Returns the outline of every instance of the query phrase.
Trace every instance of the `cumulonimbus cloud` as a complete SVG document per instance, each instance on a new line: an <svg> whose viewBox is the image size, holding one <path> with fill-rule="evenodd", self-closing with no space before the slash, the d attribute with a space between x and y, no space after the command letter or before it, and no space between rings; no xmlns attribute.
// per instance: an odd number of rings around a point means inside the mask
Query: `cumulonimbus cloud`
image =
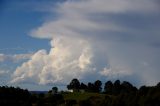
<svg viewBox="0 0 160 106"><path fill-rule="evenodd" d="M89 67L92 63L91 62L92 56L92 52L90 46L86 41L82 40L73 39L69 38L56 38L58 39L54 39L53 43L54 47L53 46L48 54L46 50L40 50L32 56L31 60L22 64L22 66L18 67L15 72L14 75L14 80L11 82L19 82L27 80L28 82L31 81L31 84L34 80L35 81L34 83L44 84L57 83L57 82L62 83L69 80L73 77L79 78L82 76L81 75L89 73L88 71L90 71L94 70Z"/></svg>
<svg viewBox="0 0 160 106"><path fill-rule="evenodd" d="M44 39L51 39L51 48L48 54L45 50L40 50L32 56L32 57L29 61L24 63L16 69L14 73L12 82L32 82L40 84L60 83L64 83L70 80L75 77L83 79L98 78L117 78L121 78L125 76L130 76L133 78L130 80L134 81L134 75L138 77L139 83L148 84L154 84L158 82L160 73L158 70L160 68L158 64L160 61L159 53L160 43L160 33L158 28L160 25L158 21L160 16L159 11L159 3L157 3L157 0L119 0L78 0L74 1L70 0L57 5L56 13L58 18L54 20L44 22L44 24L31 32L31 36L34 37Z"/></svg>

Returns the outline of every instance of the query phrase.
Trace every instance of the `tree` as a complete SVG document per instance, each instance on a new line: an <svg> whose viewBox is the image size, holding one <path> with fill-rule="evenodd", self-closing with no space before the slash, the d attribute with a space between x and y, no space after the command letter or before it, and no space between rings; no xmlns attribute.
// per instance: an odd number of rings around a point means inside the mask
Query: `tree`
<svg viewBox="0 0 160 106"><path fill-rule="evenodd" d="M101 85L102 87L102 82L99 80L98 80L94 82L95 92L100 92L102 89Z"/></svg>
<svg viewBox="0 0 160 106"><path fill-rule="evenodd" d="M156 87L160 87L160 81L156 86Z"/></svg>
<svg viewBox="0 0 160 106"><path fill-rule="evenodd" d="M75 78L75 79L72 80L69 85L67 85L68 90L69 89L78 90L80 89L80 84L79 80Z"/></svg>
<svg viewBox="0 0 160 106"><path fill-rule="evenodd" d="M139 93L138 91L139 94L144 96L147 95L148 91L149 91L149 87L148 87L144 85L145 86L141 86L139 89Z"/></svg>
<svg viewBox="0 0 160 106"><path fill-rule="evenodd" d="M104 92L108 94L112 94L113 84L111 81L107 81L105 84L104 88Z"/></svg>
<svg viewBox="0 0 160 106"><path fill-rule="evenodd" d="M114 83L113 90L113 94L117 95L118 94L119 94L121 89L120 80L116 80Z"/></svg>
<svg viewBox="0 0 160 106"><path fill-rule="evenodd" d="M82 84L81 82L80 89L82 89L86 90L87 88L87 84L86 86L83 82Z"/></svg>
<svg viewBox="0 0 160 106"><path fill-rule="evenodd" d="M93 83L89 82L88 85L88 89L86 89L90 92L95 92L95 88Z"/></svg>
<svg viewBox="0 0 160 106"><path fill-rule="evenodd" d="M136 92L137 90L137 88L135 87L130 83L126 81L123 81L122 85L121 83L121 93L127 93Z"/></svg>
<svg viewBox="0 0 160 106"><path fill-rule="evenodd" d="M57 93L58 92L58 88L57 87L53 87L52 89L52 93Z"/></svg>
<svg viewBox="0 0 160 106"><path fill-rule="evenodd" d="M114 86L120 86L120 80L116 80L114 83Z"/></svg>

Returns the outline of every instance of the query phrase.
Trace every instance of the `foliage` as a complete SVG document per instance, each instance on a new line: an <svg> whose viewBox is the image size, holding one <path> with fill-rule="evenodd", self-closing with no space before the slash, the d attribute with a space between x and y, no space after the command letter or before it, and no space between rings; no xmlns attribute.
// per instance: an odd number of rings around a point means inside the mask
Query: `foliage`
<svg viewBox="0 0 160 106"><path fill-rule="evenodd" d="M79 88L85 88L86 90L86 92L85 93L77 92L65 94L64 97L65 100L76 100L78 105L81 106L122 106L159 106L160 104L160 83L159 83L155 86L150 87L144 86L143 86L138 89L129 82L127 81L123 81L121 84L120 80L116 80L113 84L111 81L107 81L104 86L104 88L103 95L100 91L101 91L101 84L99 80L98 80L93 83L89 82L88 85L82 84L80 84L84 86ZM99 92L96 88L96 87L99 88ZM96 92L98 93L93 93Z"/></svg>
<svg viewBox="0 0 160 106"><path fill-rule="evenodd" d="M107 81L105 84L104 88L104 92L107 94L112 94L113 84L111 81Z"/></svg>
<svg viewBox="0 0 160 106"><path fill-rule="evenodd" d="M79 90L80 88L80 83L78 79L74 79L69 83L71 84L67 85L67 88L70 89Z"/></svg>
<svg viewBox="0 0 160 106"><path fill-rule="evenodd" d="M120 80L116 80L115 82L108 81L105 83L103 93L102 90L102 82L98 80L93 83L89 82L88 85L87 85L82 82L80 83L78 79L73 79L67 87L69 88L67 89L75 89L76 92L71 93L67 92L58 92L58 88L54 87L46 93L36 93L30 92L17 87L17 88L5 86L0 87L0 106L13 106L11 105L20 106L160 106L160 83L159 83L155 86L142 86L138 89L129 82L125 81L124 80L121 84ZM85 92L80 92L80 90L85 90Z"/></svg>
<svg viewBox="0 0 160 106"><path fill-rule="evenodd" d="M58 93L58 88L57 87L53 87L52 89L52 93Z"/></svg>
<svg viewBox="0 0 160 106"><path fill-rule="evenodd" d="M12 106L10 105L23 106L31 106L31 96L29 92L27 91L29 90L25 90L18 88L20 87L15 88L13 87L3 86L1 87L0 88L0 106L8 105Z"/></svg>

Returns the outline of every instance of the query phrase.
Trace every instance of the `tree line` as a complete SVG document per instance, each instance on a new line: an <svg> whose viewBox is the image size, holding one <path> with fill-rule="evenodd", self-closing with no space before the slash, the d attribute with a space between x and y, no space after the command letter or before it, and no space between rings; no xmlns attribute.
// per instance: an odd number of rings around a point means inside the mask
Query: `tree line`
<svg viewBox="0 0 160 106"><path fill-rule="evenodd" d="M137 90L137 88L130 83L131 82L123 81L121 84L120 80L116 80L113 84L111 81L108 81L105 83L103 91L102 90L102 82L99 80L98 80L93 83L89 82L87 85L82 82L80 83L78 79L73 79L69 84L68 86L67 84L67 88L70 90L71 88L73 91L77 91L84 90L87 92L95 92L100 93L102 92L107 94L116 95L120 93L125 93L136 92Z"/></svg>
<svg viewBox="0 0 160 106"><path fill-rule="evenodd" d="M67 86L68 89L72 89L76 91L80 91L82 89L86 91L87 92L93 92L102 94L106 94L104 98L99 96L93 96L89 98L86 100L80 102L80 105L83 106L160 106L160 82L155 86L142 86L138 89L129 82L127 81L120 82L120 80L116 80L115 82L109 81L106 82L102 91L102 82L99 80L98 80L93 83L89 82L87 85L78 81L78 79L73 79Z"/></svg>
<svg viewBox="0 0 160 106"><path fill-rule="evenodd" d="M160 83L154 86L141 86L139 89L132 85L130 82L126 81L120 82L122 81L118 80L114 81L115 82L109 81L105 82L104 87L102 87L102 83L99 79L94 82L90 82L87 84L84 83L75 78L66 86L69 90L73 89L73 93L70 93L66 91L58 91L58 88L55 86L45 94L43 93L39 93L39 94L31 92L26 89L22 89L18 87L17 88L13 87L4 86L0 87L0 106L13 106L11 105L20 106L160 106ZM69 96L72 94L77 94L83 98L85 97L85 94L93 94L85 99L79 100L75 99L77 98L67 99L63 95ZM81 91L85 91L82 94Z"/></svg>
<svg viewBox="0 0 160 106"><path fill-rule="evenodd" d="M27 89L25 90L18 87L17 88L5 86L1 86L3 87L0 87L0 106L7 106L5 105L12 106L31 106L31 95L29 91Z"/></svg>
<svg viewBox="0 0 160 106"><path fill-rule="evenodd" d="M71 84L67 85L67 87L70 91L71 88L73 91L77 91L84 90L87 92L101 92L102 88L101 85L102 87L102 82L99 80L98 80L93 83L89 82L88 85L87 85L82 82L81 84L78 79L74 79L69 83Z"/></svg>

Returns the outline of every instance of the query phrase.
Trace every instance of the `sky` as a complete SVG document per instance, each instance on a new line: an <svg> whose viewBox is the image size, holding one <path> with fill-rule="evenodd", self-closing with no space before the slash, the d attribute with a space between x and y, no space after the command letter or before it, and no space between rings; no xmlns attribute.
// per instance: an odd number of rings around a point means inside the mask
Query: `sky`
<svg viewBox="0 0 160 106"><path fill-rule="evenodd" d="M114 81L118 79L122 81L126 80L137 86L146 85L151 86L157 84L160 80L160 28L160 4L159 0L0 0L0 81L0 85L17 86L31 90L47 90L54 86L57 86L63 89L73 78L77 78L84 83L90 82L100 79L103 83L109 80Z"/></svg>

